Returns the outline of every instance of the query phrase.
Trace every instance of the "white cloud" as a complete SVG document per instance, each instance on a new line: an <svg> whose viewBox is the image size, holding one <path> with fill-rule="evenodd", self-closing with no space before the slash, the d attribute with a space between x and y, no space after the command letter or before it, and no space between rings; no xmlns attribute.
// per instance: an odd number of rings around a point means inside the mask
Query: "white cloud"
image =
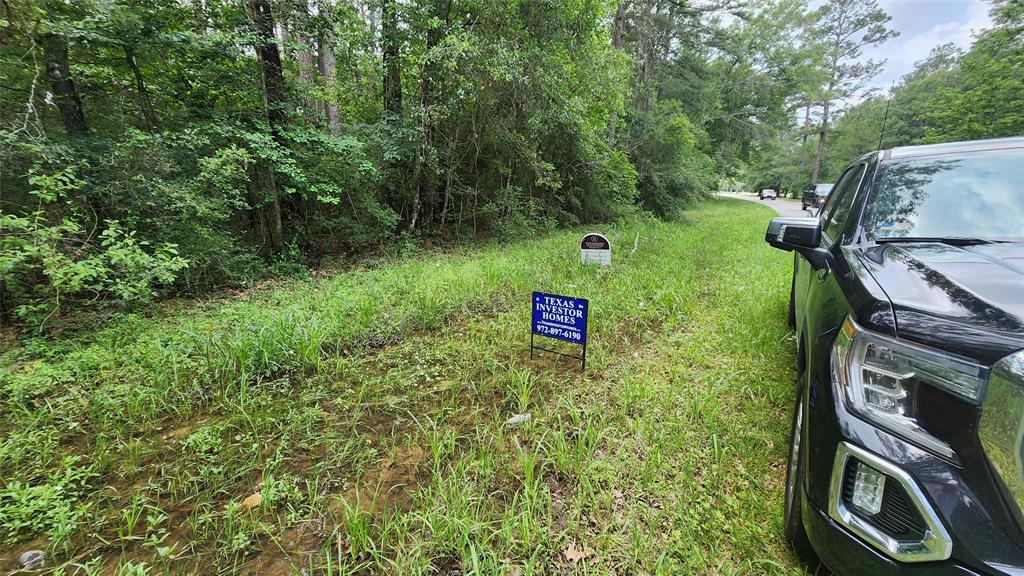
<svg viewBox="0 0 1024 576"><path fill-rule="evenodd" d="M925 59L934 47L950 42L967 51L973 43L976 34L992 25L989 15L990 3L984 0L880 0L880 5L893 17L888 27L901 31L901 35L881 45L866 49L860 60L886 60L885 65L869 83L870 88L883 91L903 76L911 72L915 63ZM858 102L863 95L851 99L851 104Z"/></svg>
<svg viewBox="0 0 1024 576"><path fill-rule="evenodd" d="M973 44L975 35L982 30L991 27L992 23L988 13L989 7L987 3L980 0L971 0L966 9L966 20L954 20L936 24L926 31L894 40L887 51L892 66L901 69L902 73L909 72L915 62L925 59L934 47L951 42L966 51Z"/></svg>

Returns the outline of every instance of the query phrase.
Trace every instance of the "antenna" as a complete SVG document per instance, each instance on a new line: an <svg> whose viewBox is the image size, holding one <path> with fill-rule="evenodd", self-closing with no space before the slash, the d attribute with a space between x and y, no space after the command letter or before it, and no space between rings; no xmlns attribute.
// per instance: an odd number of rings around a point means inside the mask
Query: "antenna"
<svg viewBox="0 0 1024 576"><path fill-rule="evenodd" d="M893 90L894 90L895 80L892 83L887 101L878 143L877 150L881 150L889 109L891 105L894 93Z"/></svg>

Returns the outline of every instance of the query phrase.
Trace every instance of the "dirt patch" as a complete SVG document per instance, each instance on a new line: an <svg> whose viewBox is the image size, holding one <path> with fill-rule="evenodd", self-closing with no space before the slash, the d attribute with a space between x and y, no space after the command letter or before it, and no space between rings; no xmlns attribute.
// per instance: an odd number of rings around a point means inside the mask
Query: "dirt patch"
<svg viewBox="0 0 1024 576"><path fill-rule="evenodd" d="M0 550L0 571L6 574L20 570L19 556L23 553L32 550L41 550L46 551L48 546L48 541L44 538L38 538L19 544L12 548ZM48 564L52 564L52 559L47 552L46 559Z"/></svg>
<svg viewBox="0 0 1024 576"><path fill-rule="evenodd" d="M290 575L300 573L306 574L306 569L311 563L316 564L312 556L317 555L329 532L324 529L324 525L319 519L299 523L299 524L285 531L282 538L277 542L277 548L266 550L260 553L247 563L239 568L238 573L244 575Z"/></svg>
<svg viewBox="0 0 1024 576"><path fill-rule="evenodd" d="M333 498L327 509L340 519L346 514L348 508L353 508L370 514L394 508L405 510L412 508L412 493L426 480L418 475L418 465L425 455L420 446L411 446L398 450L394 457L381 460L376 467L362 476L357 483L339 498Z"/></svg>
<svg viewBox="0 0 1024 576"><path fill-rule="evenodd" d="M187 436L195 430L209 421L209 418L205 417L198 417L188 422L181 424L169 431L161 435L160 439L164 441L171 441L178 440Z"/></svg>

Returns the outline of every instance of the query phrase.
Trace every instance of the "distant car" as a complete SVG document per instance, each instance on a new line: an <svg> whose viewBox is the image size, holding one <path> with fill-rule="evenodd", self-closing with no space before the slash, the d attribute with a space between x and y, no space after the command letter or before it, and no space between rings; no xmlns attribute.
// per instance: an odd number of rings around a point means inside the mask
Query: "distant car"
<svg viewBox="0 0 1024 576"><path fill-rule="evenodd" d="M811 188L803 192L801 201L803 210L818 210L825 202L829 193L834 185L833 183L820 183Z"/></svg>
<svg viewBox="0 0 1024 576"><path fill-rule="evenodd" d="M796 397L785 487L784 532L793 549L813 563L814 553L837 576L1021 576L1024 571L1024 207L1024 137L897 148L867 154L844 171L816 218L774 218L765 237L773 247L795 252L788 319L796 334Z"/></svg>
<svg viewBox="0 0 1024 576"><path fill-rule="evenodd" d="M773 189L762 189L759 193L759 199L763 200L768 199L773 199L773 200L777 198L777 192Z"/></svg>

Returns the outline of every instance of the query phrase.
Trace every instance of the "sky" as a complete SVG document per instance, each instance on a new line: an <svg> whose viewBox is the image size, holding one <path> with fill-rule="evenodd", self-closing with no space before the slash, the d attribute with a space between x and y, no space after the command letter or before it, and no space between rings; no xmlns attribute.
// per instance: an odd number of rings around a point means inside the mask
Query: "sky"
<svg viewBox="0 0 1024 576"><path fill-rule="evenodd" d="M888 26L899 31L901 35L879 46L864 51L863 59L887 60L884 70L872 80L871 86L885 89L912 70L915 62L925 59L935 46L951 42L965 50L973 44L973 34L991 26L989 15L990 3L982 0L879 0L879 4L892 18Z"/></svg>

